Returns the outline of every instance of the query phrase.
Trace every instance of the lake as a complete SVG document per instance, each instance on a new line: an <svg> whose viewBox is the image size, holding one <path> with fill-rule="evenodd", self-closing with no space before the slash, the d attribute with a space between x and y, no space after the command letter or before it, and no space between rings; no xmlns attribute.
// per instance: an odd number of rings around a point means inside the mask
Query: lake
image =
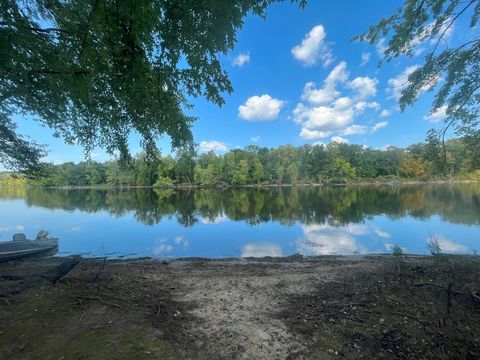
<svg viewBox="0 0 480 360"><path fill-rule="evenodd" d="M97 190L79 190L0 187L0 241L10 240L15 232L25 232L29 238L34 238L38 230L45 229L60 238L58 255L80 254L89 257L130 258L147 256L159 258L204 257L209 258L275 256L288 256L293 254L312 255L390 253L392 245L397 244L409 253L423 254L428 252L426 245L432 239L436 239L445 253L470 253L480 250L480 184L428 184L420 185L338 187L262 188L175 190L165 189Z"/></svg>

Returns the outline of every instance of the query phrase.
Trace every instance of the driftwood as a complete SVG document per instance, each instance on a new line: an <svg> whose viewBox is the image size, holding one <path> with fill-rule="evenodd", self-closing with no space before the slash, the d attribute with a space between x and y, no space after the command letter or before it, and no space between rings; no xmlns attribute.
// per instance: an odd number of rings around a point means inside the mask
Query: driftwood
<svg viewBox="0 0 480 360"><path fill-rule="evenodd" d="M72 269L76 267L80 261L79 257L75 257L62 262L60 265L53 269L43 274L42 273L42 278L47 279L50 283L54 284L60 279L69 273Z"/></svg>

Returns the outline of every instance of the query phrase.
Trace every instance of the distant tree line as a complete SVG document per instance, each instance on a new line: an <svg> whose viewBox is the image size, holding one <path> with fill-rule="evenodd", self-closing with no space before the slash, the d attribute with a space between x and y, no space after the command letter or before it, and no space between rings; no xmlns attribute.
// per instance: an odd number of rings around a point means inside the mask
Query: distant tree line
<svg viewBox="0 0 480 360"><path fill-rule="evenodd" d="M439 178L480 178L480 150L475 140L471 145L469 138L451 139L446 142L446 162L441 142L435 132L430 131L425 142L412 145L406 148L390 147L383 149L374 149L355 144L333 143L326 145L305 145L298 147L285 145L272 149L250 145L243 149L232 150L223 155L218 155L213 152L197 154L193 149L180 151L174 156L163 156L159 154L152 159L142 153L136 156L129 167L121 166L117 161L68 163L48 166L46 175L34 180L16 179L11 176L3 176L3 183L15 184L26 183L41 186L83 186L106 185L113 187L138 186L170 186L179 184L202 185L214 185L218 184L241 185L323 183L346 183L359 181L407 179L424 180Z"/></svg>

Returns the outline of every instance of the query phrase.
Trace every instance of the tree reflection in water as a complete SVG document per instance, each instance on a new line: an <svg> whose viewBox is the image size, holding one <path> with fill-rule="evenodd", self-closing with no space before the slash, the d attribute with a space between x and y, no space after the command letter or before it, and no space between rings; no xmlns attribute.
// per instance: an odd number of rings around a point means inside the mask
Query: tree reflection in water
<svg viewBox="0 0 480 360"><path fill-rule="evenodd" d="M393 219L411 216L417 219L426 219L437 214L443 221L461 224L478 225L480 220L480 184L430 184L426 185L374 186L278 188L231 188L224 190L207 189L187 190L159 189L104 190L84 189L80 190L0 187L0 199L23 199L28 206L33 206L70 211L77 210L90 213L106 211L113 216L119 217L132 212L137 220L146 225L153 225L165 218L176 218L179 224L188 227L198 222L207 223L216 223L226 218L236 221L245 221L249 224L255 225L274 220L284 225L291 225L297 222L306 225L327 225L334 228L353 223L360 223L376 215L385 215Z"/></svg>

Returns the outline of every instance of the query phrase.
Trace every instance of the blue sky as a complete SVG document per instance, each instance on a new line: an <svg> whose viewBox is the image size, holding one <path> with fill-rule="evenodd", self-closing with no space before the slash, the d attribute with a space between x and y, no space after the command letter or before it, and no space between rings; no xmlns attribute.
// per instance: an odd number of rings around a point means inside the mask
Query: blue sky
<svg viewBox="0 0 480 360"><path fill-rule="evenodd" d="M428 128L441 128L443 116L441 111L428 119L432 93L424 93L415 106L400 114L395 96L405 81L405 72L411 71L432 44L427 41L418 45L418 58L403 57L377 68L382 57L381 44L373 45L349 41L354 36L363 32L382 17L390 14L403 2L374 0L366 2L346 0L342 1L310 1L304 11L287 1L271 6L265 19L254 16L247 17L244 27L238 34L238 42L234 50L221 59L229 74L235 90L233 94L225 96L225 105L220 108L201 99L191 99L194 107L189 114L199 117L192 130L200 151L214 150L221 153L227 150L252 144L269 147L275 147L284 144L298 145L339 141L362 144L375 148L381 148L388 145L403 146L424 140ZM51 130L40 126L30 118L16 116L20 132L50 146L47 160L57 162L84 160L81 147L64 144L62 140L53 138ZM130 140L132 153L140 151L139 138L133 135ZM92 153L93 160L105 160L109 157L99 148ZM169 138L158 140L163 153L170 152ZM453 28L448 37L453 42L457 34Z"/></svg>

